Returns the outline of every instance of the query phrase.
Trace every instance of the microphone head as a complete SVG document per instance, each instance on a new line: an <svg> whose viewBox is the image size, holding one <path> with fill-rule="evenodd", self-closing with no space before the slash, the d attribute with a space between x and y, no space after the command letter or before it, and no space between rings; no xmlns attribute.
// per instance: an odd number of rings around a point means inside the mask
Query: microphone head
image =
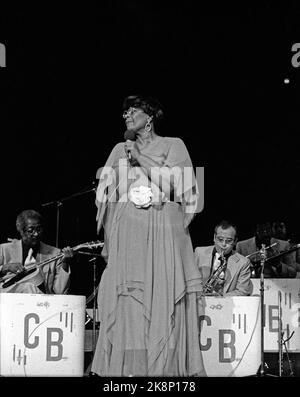
<svg viewBox="0 0 300 397"><path fill-rule="evenodd" d="M124 134L124 139L125 141L128 140L134 141L136 138L136 132L133 130L126 130Z"/></svg>

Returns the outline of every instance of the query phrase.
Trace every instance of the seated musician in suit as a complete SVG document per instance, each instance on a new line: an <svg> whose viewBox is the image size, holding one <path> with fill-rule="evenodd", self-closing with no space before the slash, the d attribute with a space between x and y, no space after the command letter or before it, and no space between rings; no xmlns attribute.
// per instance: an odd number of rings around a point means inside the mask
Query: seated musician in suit
<svg viewBox="0 0 300 397"><path fill-rule="evenodd" d="M208 291L207 295L236 296L246 296L251 295L253 287L250 278L251 274L250 267L250 261L240 254L233 250L237 240L237 227L228 221L223 221L216 225L214 233L214 246L198 247L195 250L195 261L201 273L204 285L208 283L209 278L213 275L223 261L225 261L224 265L224 269L216 279L212 292Z"/></svg>
<svg viewBox="0 0 300 397"><path fill-rule="evenodd" d="M43 218L37 211L31 210L25 210L17 216L16 223L16 227L21 237L21 240L15 239L7 243L0 244L0 278L2 282L0 285L0 292L27 293L66 294L68 291L70 280L70 261L73 256L73 252L71 248L67 247L62 250L44 243L41 240L43 232ZM33 272L10 287L3 288L3 282L25 270L33 269ZM62 253L64 255L36 269L35 265L57 256Z"/></svg>
<svg viewBox="0 0 300 397"><path fill-rule="evenodd" d="M299 240L300 242L299 236L294 235L293 233L289 233L289 229L284 221L277 220L272 223L272 233L273 231L272 237L276 238L277 239L288 241L290 246L290 249L294 249L297 246L299 246ZM297 278L300 278L300 248L299 248L295 250L295 256L294 258L296 262Z"/></svg>
<svg viewBox="0 0 300 397"><path fill-rule="evenodd" d="M295 252L291 252L285 255L277 256L282 253L289 250L291 246L289 242L287 241L272 237L272 226L270 222L261 222L256 225L254 236L248 239L237 242L236 251L245 256L248 256L252 263L253 273L253 277L260 277L261 265L261 256L260 251L264 243L266 250L266 259L264 267L264 276L267 278L295 278L297 273L296 256Z"/></svg>

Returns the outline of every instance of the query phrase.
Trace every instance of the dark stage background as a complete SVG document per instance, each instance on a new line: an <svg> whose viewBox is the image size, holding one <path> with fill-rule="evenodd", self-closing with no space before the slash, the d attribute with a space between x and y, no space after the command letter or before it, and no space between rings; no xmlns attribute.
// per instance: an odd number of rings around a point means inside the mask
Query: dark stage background
<svg viewBox="0 0 300 397"><path fill-rule="evenodd" d="M57 205L41 206L50 201L55 201L92 188L98 167L103 166L114 144L123 140L124 124L121 115L121 105L125 96L140 92L158 96L165 110L165 120L161 131L163 135L181 137L188 147L194 166L205 166L204 210L193 221L190 230L194 246L212 244L214 224L223 218L231 218L238 226L240 239L252 237L254 223L265 218L285 220L296 241L300 233L299 226L299 91L300 69L292 66L292 45L300 41L299 17L300 7L296 0L279 5L269 0L252 6L248 2L232 5L214 3L210 6L198 2L136 1L100 1L98 7L83 3L66 8L51 5L30 7L27 3L9 11L1 7L0 22L0 42L6 45L7 57L6 68L0 68L1 114L1 216L0 241L5 242L8 237L16 237L15 218L22 209L34 208L42 212L48 224L46 240L55 245ZM60 208L59 246L74 245L102 237L96 235L94 191L65 201ZM86 257L79 256L73 268L71 293L88 295L92 289L92 268ZM98 276L105 265L100 261L97 268ZM288 77L290 84L283 82Z"/></svg>

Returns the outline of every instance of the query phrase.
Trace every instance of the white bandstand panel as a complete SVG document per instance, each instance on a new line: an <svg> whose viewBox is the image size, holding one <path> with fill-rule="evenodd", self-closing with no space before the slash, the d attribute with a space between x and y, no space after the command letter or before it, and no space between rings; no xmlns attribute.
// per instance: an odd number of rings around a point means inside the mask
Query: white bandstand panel
<svg viewBox="0 0 300 397"><path fill-rule="evenodd" d="M288 352L300 353L300 279L277 279L265 278L264 282L265 323L264 332L264 351L269 352L278 352L278 318L279 296L279 290L281 293L282 322L282 330L284 333L283 339L287 339L294 332L293 336L291 338L287 343ZM251 279L253 283L253 294L258 295L260 294L260 279Z"/></svg>
<svg viewBox="0 0 300 397"><path fill-rule="evenodd" d="M0 296L0 376L17 376L21 377L32 376L54 377L69 376L82 377L84 372L84 337L86 296L3 293Z"/></svg>
<svg viewBox="0 0 300 397"><path fill-rule="evenodd" d="M207 376L224 377L238 377L255 375L259 368L261 357L261 330L260 297L208 297L202 298L202 308L199 301L199 308L200 338L202 355Z"/></svg>

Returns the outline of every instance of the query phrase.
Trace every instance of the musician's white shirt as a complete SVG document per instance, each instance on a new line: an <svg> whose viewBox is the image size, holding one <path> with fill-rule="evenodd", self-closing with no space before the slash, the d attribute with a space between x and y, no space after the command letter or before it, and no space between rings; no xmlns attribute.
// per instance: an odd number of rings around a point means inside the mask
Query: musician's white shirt
<svg viewBox="0 0 300 397"><path fill-rule="evenodd" d="M28 254L25 260L24 265L25 269L27 266L28 265L30 265L36 262L36 260L33 256L33 250L31 247L28 252Z"/></svg>

